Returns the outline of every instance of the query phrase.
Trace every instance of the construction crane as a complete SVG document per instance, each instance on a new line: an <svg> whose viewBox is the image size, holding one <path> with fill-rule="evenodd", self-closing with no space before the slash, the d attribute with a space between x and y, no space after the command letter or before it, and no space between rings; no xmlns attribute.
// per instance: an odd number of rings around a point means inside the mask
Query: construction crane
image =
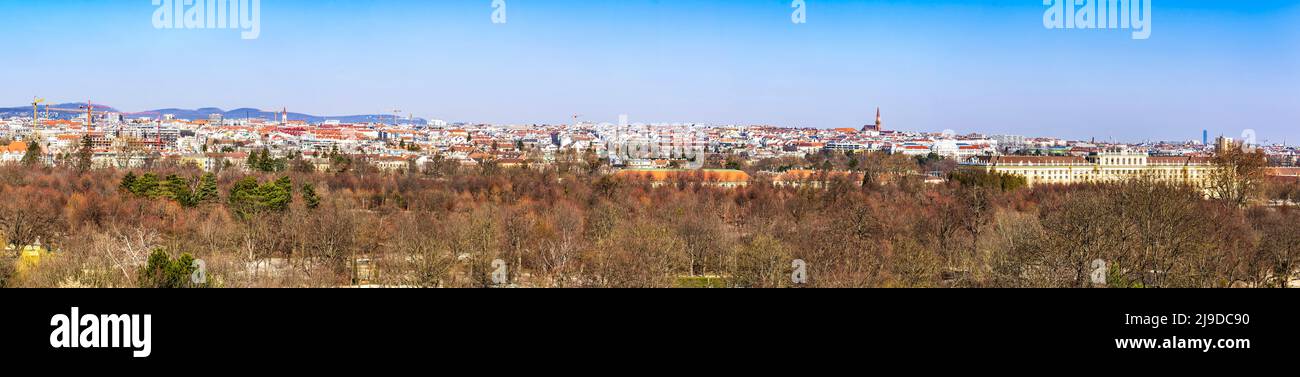
<svg viewBox="0 0 1300 377"><path fill-rule="evenodd" d="M153 145L161 152L164 148L165 144L162 139L161 130L161 121L162 113L157 111L144 111L146 112L126 113L121 113L125 117L144 115L155 115L155 139L151 142L145 142Z"/></svg>
<svg viewBox="0 0 1300 377"><path fill-rule="evenodd" d="M576 128L578 125L579 118L583 117L583 115L579 114L576 114L572 115L573 122L572 127Z"/></svg>
<svg viewBox="0 0 1300 377"><path fill-rule="evenodd" d="M32 122L33 128L37 128L39 124L38 109L38 105L46 100L43 98L34 97L32 102L33 112L33 124ZM48 104L47 107L48 109Z"/></svg>
<svg viewBox="0 0 1300 377"><path fill-rule="evenodd" d="M395 109L391 111L394 115L394 120L393 125L397 126L400 121L400 114L403 110Z"/></svg>
<svg viewBox="0 0 1300 377"><path fill-rule="evenodd" d="M94 127L93 118L95 114L107 115L111 112L94 111L94 105L89 101L85 104L87 105L79 106L79 109L71 109L47 108L47 113L51 111L60 112L69 112L80 113L84 111L87 117L87 133L92 132Z"/></svg>

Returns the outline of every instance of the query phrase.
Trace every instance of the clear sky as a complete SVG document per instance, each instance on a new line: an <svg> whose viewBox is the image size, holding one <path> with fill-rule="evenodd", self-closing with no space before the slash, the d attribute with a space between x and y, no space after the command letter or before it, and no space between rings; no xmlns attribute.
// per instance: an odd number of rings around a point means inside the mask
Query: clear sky
<svg viewBox="0 0 1300 377"><path fill-rule="evenodd" d="M1300 143L1300 0L1155 0L1150 39L1134 41L1127 30L1050 30L1044 27L1042 0L807 0L807 24L791 23L791 0L507 0L506 24L492 23L492 0L262 0L260 38L244 41L237 30L171 30L153 28L154 7L149 0L0 0L0 33L4 38L0 106L21 106L36 94L60 103L89 100L132 111L169 107L254 107L326 115L389 112L396 108L424 117L457 121L511 123L561 123L576 113L588 120L615 122L624 113L634 122L704 122L814 127L857 127L873 121L876 106L884 108L887 128L914 130L1001 133L1127 141L1199 139L1202 129L1231 136L1255 128L1261 141Z"/></svg>

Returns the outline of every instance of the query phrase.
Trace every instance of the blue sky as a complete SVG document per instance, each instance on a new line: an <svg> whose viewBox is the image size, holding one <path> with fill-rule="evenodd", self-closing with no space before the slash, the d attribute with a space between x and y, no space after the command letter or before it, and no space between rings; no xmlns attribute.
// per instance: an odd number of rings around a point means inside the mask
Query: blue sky
<svg viewBox="0 0 1300 377"><path fill-rule="evenodd" d="M461 121L513 123L566 122L575 112L590 120L615 122L620 113L635 121L711 122L816 127L858 127L873 120L876 106L884 108L887 126L897 129L1018 134L1129 141L1198 139L1202 129L1231 136L1254 128L1262 141L1300 143L1300 14L1300 0L1159 0L1153 3L1153 30L1149 40L1133 40L1127 30L1048 30L1044 26L1041 0L939 0L933 1L807 0L807 24L791 23L791 0L507 0L507 24L492 24L492 0L350 1L262 0L260 38L244 41L235 30L159 30L151 24L155 7L147 0L0 1L0 35L6 36L0 106L19 106L36 94L58 102L91 100L131 111L168 107L254 107L329 115L385 112L396 108L424 117Z"/></svg>

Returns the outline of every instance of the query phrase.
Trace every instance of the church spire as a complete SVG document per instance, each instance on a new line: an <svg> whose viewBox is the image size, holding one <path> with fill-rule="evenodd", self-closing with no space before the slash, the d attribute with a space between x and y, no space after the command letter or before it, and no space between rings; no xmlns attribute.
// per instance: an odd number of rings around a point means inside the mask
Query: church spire
<svg viewBox="0 0 1300 377"><path fill-rule="evenodd" d="M881 113L881 110L878 106L877 110L876 123L876 129L877 131L881 131L883 126L883 121Z"/></svg>
<svg viewBox="0 0 1300 377"><path fill-rule="evenodd" d="M864 126L862 132L868 132L872 131L879 132L883 130L883 120L881 110L878 106L877 110L876 121L874 125L868 125Z"/></svg>

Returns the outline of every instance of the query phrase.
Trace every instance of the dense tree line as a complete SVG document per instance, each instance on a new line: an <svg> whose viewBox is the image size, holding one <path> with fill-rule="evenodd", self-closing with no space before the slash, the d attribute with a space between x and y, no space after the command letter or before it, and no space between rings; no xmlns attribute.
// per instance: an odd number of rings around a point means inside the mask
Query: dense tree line
<svg viewBox="0 0 1300 377"><path fill-rule="evenodd" d="M28 166L0 166L0 239L13 247L40 242L53 251L38 267L19 276L12 271L14 252L5 254L0 275L5 286L185 287L191 259L204 259L212 287L379 285L425 287L484 287L506 285L533 287L790 287L795 260L804 261L810 287L1281 287L1293 278L1300 260L1300 238L1294 230L1300 211L1287 207L1266 207L1234 195L1211 197L1196 189L1147 181L1089 185L1023 187L1011 177L956 175L950 184L924 185L905 178L942 161L865 154L815 156L810 160L759 162L779 167L854 169L869 178L829 174L823 186L780 187L758 178L746 188L720 188L689 178L659 187L606 175L591 156L566 154L547 168L460 167L438 160L399 173L377 174L360 160L337 161L343 169L320 173L280 169L252 174L227 170L217 175L165 164L150 171L79 170ZM1264 183L1259 192L1296 193L1291 184ZM1098 260L1104 263L1104 284L1093 283ZM506 280L493 279L502 270Z"/></svg>

